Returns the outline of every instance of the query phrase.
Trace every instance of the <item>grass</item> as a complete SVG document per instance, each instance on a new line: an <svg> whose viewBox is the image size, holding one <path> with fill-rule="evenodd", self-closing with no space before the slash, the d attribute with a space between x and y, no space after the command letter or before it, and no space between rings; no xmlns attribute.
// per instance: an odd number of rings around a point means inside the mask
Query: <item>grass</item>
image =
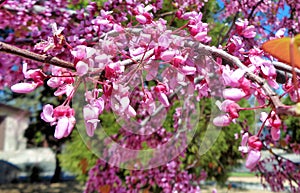
<svg viewBox="0 0 300 193"><path fill-rule="evenodd" d="M255 173L245 172L232 172L228 175L234 177L254 177L255 175Z"/></svg>

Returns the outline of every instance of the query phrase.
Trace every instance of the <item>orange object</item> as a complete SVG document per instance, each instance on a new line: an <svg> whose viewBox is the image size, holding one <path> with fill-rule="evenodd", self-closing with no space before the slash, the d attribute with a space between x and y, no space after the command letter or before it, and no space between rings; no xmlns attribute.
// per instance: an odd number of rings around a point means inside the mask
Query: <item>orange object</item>
<svg viewBox="0 0 300 193"><path fill-rule="evenodd" d="M99 192L102 193L109 193L111 188L111 186L109 185L104 185L99 187Z"/></svg>
<svg viewBox="0 0 300 193"><path fill-rule="evenodd" d="M293 56L293 60L295 67L299 68L300 70L300 33L293 38L287 37L271 40L266 42L262 45L262 49L280 61L289 65L292 66L292 63L290 55L292 52ZM291 42L293 45L293 49L291 53L290 47L291 49Z"/></svg>

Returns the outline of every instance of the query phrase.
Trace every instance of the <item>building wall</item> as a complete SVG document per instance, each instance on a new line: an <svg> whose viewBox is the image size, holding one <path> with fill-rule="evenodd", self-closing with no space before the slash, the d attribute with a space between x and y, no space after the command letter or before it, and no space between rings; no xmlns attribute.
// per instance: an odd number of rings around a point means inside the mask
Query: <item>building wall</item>
<svg viewBox="0 0 300 193"><path fill-rule="evenodd" d="M24 133L29 124L29 112L21 109L9 106L4 104L0 104L0 151L13 151L22 150L26 149L26 138L24 137Z"/></svg>
<svg viewBox="0 0 300 193"><path fill-rule="evenodd" d="M4 144L3 151L9 151L24 150L26 147L26 138L24 137L24 133L26 129L28 126L28 121L26 117L20 117L18 118L11 116L8 117L7 116L4 122L5 122L5 131Z"/></svg>

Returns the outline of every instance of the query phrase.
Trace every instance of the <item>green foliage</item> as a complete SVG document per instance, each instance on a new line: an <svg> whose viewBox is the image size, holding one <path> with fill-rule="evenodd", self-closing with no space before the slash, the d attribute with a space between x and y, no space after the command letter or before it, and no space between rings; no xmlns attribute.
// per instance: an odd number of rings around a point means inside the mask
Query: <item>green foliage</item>
<svg viewBox="0 0 300 193"><path fill-rule="evenodd" d="M209 30L208 35L213 38L210 44L214 46L218 46L223 37L224 37L229 29L229 26L225 24L227 22L219 22L221 21L214 19L217 17L215 17L221 9L218 2L214 0L209 0L202 9L201 11L203 15L203 22L205 22L209 24Z"/></svg>
<svg viewBox="0 0 300 193"><path fill-rule="evenodd" d="M120 128L120 125L116 122L116 118L114 114L108 112L104 112L104 113L100 115L99 120L100 118L101 129L103 129L109 137L110 136L116 134L117 134Z"/></svg>
<svg viewBox="0 0 300 193"><path fill-rule="evenodd" d="M287 130L282 137L282 139L286 137L287 134L291 137L290 142L289 144L286 144L283 139L282 141L281 139L281 144L282 148L286 148L287 145L289 145L289 146L294 143L298 143L300 140L300 118L298 117L288 116L290 117L282 117L280 118L284 119L285 123L287 127ZM284 104L290 105L294 104L289 97L286 97L284 101ZM287 149L292 149L290 148L289 148Z"/></svg>
<svg viewBox="0 0 300 193"><path fill-rule="evenodd" d="M88 149L87 145L84 142L78 130L85 131L84 127L79 129L74 129L71 136L71 140L65 143L65 147L62 153L59 157L60 162L63 169L70 172L75 175L77 180L81 182L86 181L88 175L88 171L96 162L98 158L92 151ZM107 135L110 136L115 134L119 132L120 127L116 120L115 116L111 113L106 112L102 114L101 113L100 118L101 128L97 128L103 130L104 130ZM100 132L103 133L103 131L97 132L96 129L95 135L99 134ZM83 126L82 124L77 126ZM102 138L104 136L98 136Z"/></svg>
<svg viewBox="0 0 300 193"><path fill-rule="evenodd" d="M87 147L83 141L77 130L78 129L74 129L71 135L71 140L65 143L65 147L63 150L62 154L59 155L59 159L62 167L63 168L67 171L68 171L75 175L77 180L80 182L84 182L86 181L88 172L90 168L94 165L95 165L97 158Z"/></svg>
<svg viewBox="0 0 300 193"><path fill-rule="evenodd" d="M203 109L201 114L200 119L196 133L192 142L187 150L186 156L183 162L185 168L189 168L189 171L195 173L199 176L202 169L208 173L208 179L215 179L218 183L223 184L225 183L232 169L239 165L239 160L241 157L241 153L237 150L241 140L236 140L234 136L235 133L240 133L241 128L241 124L253 125L254 121L252 112L246 111L239 112L240 116L238 120L237 119L237 124L231 124L230 126L222 128L216 140L213 144L211 148L203 155L199 155L199 144L204 145L203 137L208 130L208 124L210 123L211 103L211 99L205 99L200 102L201 109ZM241 101L240 105L244 107L249 106L247 101ZM247 123L244 121L247 120Z"/></svg>
<svg viewBox="0 0 300 193"><path fill-rule="evenodd" d="M74 10L79 10L86 7L89 4L90 0L79 0L77 4L76 2L75 5L72 0L69 0L69 4L68 8ZM93 2L96 2L98 6L104 5L103 4L105 1L106 3L106 0L93 0Z"/></svg>

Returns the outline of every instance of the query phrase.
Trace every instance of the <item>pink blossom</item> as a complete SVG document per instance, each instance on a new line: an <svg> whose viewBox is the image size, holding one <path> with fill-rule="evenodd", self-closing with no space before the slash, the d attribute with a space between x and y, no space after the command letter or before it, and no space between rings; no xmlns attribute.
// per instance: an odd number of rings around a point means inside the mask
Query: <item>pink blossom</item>
<svg viewBox="0 0 300 193"><path fill-rule="evenodd" d="M60 96L64 94L66 94L66 96L71 97L73 96L71 96L73 93L74 88L72 84L66 84L64 85L63 85L57 88L58 89L54 92L54 96Z"/></svg>
<svg viewBox="0 0 300 193"><path fill-rule="evenodd" d="M190 14L189 17L189 23L188 28L190 32L191 35L197 40L201 42L207 43L207 42L211 41L211 37L209 37L207 33L208 33L208 24L201 21L202 19L202 14L201 12L198 14ZM185 18L186 16L184 15L183 17Z"/></svg>
<svg viewBox="0 0 300 193"><path fill-rule="evenodd" d="M278 83L276 81L276 77L277 75L276 70L272 63L263 59L262 60L261 53L258 52L260 51L253 52L255 49L250 50L251 54L249 57L250 62L259 69L262 75L268 82L273 88L278 89L279 87Z"/></svg>
<svg viewBox="0 0 300 193"><path fill-rule="evenodd" d="M254 38L256 34L255 29L256 28L252 25L248 26L248 20L244 20L244 21L240 19L238 19L235 24L236 26L236 30L238 34L245 37L246 38Z"/></svg>
<svg viewBox="0 0 300 193"><path fill-rule="evenodd" d="M257 150L251 149L248 153L248 154L245 165L247 167L245 168L252 169L256 166L259 161L261 156L261 152Z"/></svg>
<svg viewBox="0 0 300 193"><path fill-rule="evenodd" d="M169 89L167 84L165 84L159 83L156 87L155 85L154 91L156 92L158 99L165 107L169 107L170 105L168 98L166 94L167 93L169 92Z"/></svg>
<svg viewBox="0 0 300 193"><path fill-rule="evenodd" d="M41 69L27 70L27 63L25 62L24 61L22 71L25 78L26 79L31 79L40 86L43 85L43 81L46 79L47 75L45 74L44 73Z"/></svg>
<svg viewBox="0 0 300 193"><path fill-rule="evenodd" d="M272 110L271 115L268 119L268 114L266 112L262 112L260 118L261 121L264 122L266 127L270 128L271 132L272 139L276 141L279 140L281 131L280 130L281 124L282 124L281 120L277 114L273 111Z"/></svg>
<svg viewBox="0 0 300 193"><path fill-rule="evenodd" d="M233 101L229 100L225 100L221 105L221 110L229 114L229 116L233 119L237 118L239 117L239 113L240 107L238 104Z"/></svg>
<svg viewBox="0 0 300 193"><path fill-rule="evenodd" d="M61 27L57 28L57 24L56 23L52 23L51 25L52 29L52 32L54 36L59 36L62 32L64 29L64 27Z"/></svg>
<svg viewBox="0 0 300 193"><path fill-rule="evenodd" d="M44 121L49 122L53 122L57 119L53 117L53 106L49 104L45 105L43 108L43 112L41 113L41 117Z"/></svg>
<svg viewBox="0 0 300 193"><path fill-rule="evenodd" d="M232 36L232 38L230 38L230 40L227 46L228 52L235 55L236 56L240 56L240 53L244 51L244 45L245 47L243 40L242 42L242 38L238 36Z"/></svg>
<svg viewBox="0 0 300 193"><path fill-rule="evenodd" d="M184 75L191 75L195 74L196 70L196 68L192 66L190 66L184 65L186 66L182 66L180 70Z"/></svg>
<svg viewBox="0 0 300 193"><path fill-rule="evenodd" d="M242 137L241 144L238 148L239 151L243 153L248 153L248 149L247 144L249 136L248 132L247 132L243 134Z"/></svg>
<svg viewBox="0 0 300 193"><path fill-rule="evenodd" d="M170 105L168 98L165 93L161 92L158 92L157 96L159 101L165 106L163 107L169 107Z"/></svg>
<svg viewBox="0 0 300 193"><path fill-rule="evenodd" d="M160 57L161 57L162 60L167 61L171 61L174 57L176 53L176 51L172 50L167 50L163 52L162 52Z"/></svg>
<svg viewBox="0 0 300 193"><path fill-rule="evenodd" d="M73 77L71 72L64 68L53 66L52 67L52 75L54 75L54 77L51 77L47 82L48 86L52 87L53 88L57 88L66 84L70 84L74 83L74 77Z"/></svg>
<svg viewBox="0 0 300 193"><path fill-rule="evenodd" d="M11 88L12 91L18 93L29 93L33 91L38 87L43 85L45 78L46 80L47 75L45 75L41 69L29 70L27 70L27 64L28 63L24 62L22 71L24 76L29 82L21 83L14 84Z"/></svg>
<svg viewBox="0 0 300 193"><path fill-rule="evenodd" d="M143 106L151 116L152 112L153 114L156 108L155 102L151 93L152 92L150 92L146 90L145 89L142 103Z"/></svg>
<svg viewBox="0 0 300 193"><path fill-rule="evenodd" d="M96 49L89 47L88 47L84 45L79 45L77 46L71 50L71 54L75 57L75 63L76 63L81 60L84 60L90 58L96 53Z"/></svg>
<svg viewBox="0 0 300 193"><path fill-rule="evenodd" d="M53 110L53 106L48 104L43 107L43 112L41 113L41 117L44 121L48 122L52 125L56 125L55 134L54 132L54 137L58 139L69 136L73 129L75 125L76 121L74 116L75 112L73 109L68 106L59 106L54 109Z"/></svg>
<svg viewBox="0 0 300 193"><path fill-rule="evenodd" d="M12 91L18 93L29 93L35 90L38 86L38 84L33 82L31 83L20 83L14 84L11 88Z"/></svg>
<svg viewBox="0 0 300 193"><path fill-rule="evenodd" d="M224 89L223 91L223 95L225 99L228 99L233 101L237 101L241 100L241 99L246 97L247 95L242 89L236 88L227 88L229 89Z"/></svg>
<svg viewBox="0 0 300 193"><path fill-rule="evenodd" d="M85 75L88 71L89 67L87 63L80 61L76 64L76 70L79 76Z"/></svg>
<svg viewBox="0 0 300 193"><path fill-rule="evenodd" d="M85 105L83 109L83 115L85 123L87 135L91 137L94 135L94 131L96 130L97 126L98 123L100 122L99 117L99 109L96 107L89 104L87 105Z"/></svg>
<svg viewBox="0 0 300 193"><path fill-rule="evenodd" d="M262 149L263 145L259 138L255 135L254 135L248 138L248 147L249 145L250 149L254 149L258 151L260 151Z"/></svg>
<svg viewBox="0 0 300 193"><path fill-rule="evenodd" d="M276 39L277 38L281 38L284 37L285 31L286 33L286 28L281 28L278 30L277 31L275 34Z"/></svg>
<svg viewBox="0 0 300 193"><path fill-rule="evenodd" d="M218 116L213 119L213 124L219 127L222 127L230 125L230 124L232 121L232 119L227 115L220 115L222 116Z"/></svg>
<svg viewBox="0 0 300 193"><path fill-rule="evenodd" d="M151 5L147 5L145 8L143 4L139 4L141 5L138 5L134 11L135 12L137 21L141 24L149 24L151 23L153 18L151 17L153 17L151 13L149 13L153 8L153 6Z"/></svg>
<svg viewBox="0 0 300 193"><path fill-rule="evenodd" d="M114 83L113 86L111 98L110 103L111 109L116 113L122 116L124 116L131 117L136 115L134 108L133 109L131 105L130 107L130 100L128 96L129 95L128 91L129 87L125 87L122 85Z"/></svg>
<svg viewBox="0 0 300 193"><path fill-rule="evenodd" d="M119 62L115 63L112 62L105 66L105 77L109 79L113 78L117 78L123 71L124 73L124 66L120 66L120 63Z"/></svg>
<svg viewBox="0 0 300 193"><path fill-rule="evenodd" d="M222 77L224 81L225 86L237 87L240 86L240 85L245 73L246 72L242 69L231 70L229 66L227 64L226 66L222 68Z"/></svg>
<svg viewBox="0 0 300 193"><path fill-rule="evenodd" d="M57 124L54 135L55 138L60 139L64 137L66 137L70 135L75 125L76 121L74 117L73 116L71 117L62 117L58 119Z"/></svg>
<svg viewBox="0 0 300 193"><path fill-rule="evenodd" d="M271 133L272 139L276 141L280 139L280 134L281 132L279 128L273 127L271 129Z"/></svg>

